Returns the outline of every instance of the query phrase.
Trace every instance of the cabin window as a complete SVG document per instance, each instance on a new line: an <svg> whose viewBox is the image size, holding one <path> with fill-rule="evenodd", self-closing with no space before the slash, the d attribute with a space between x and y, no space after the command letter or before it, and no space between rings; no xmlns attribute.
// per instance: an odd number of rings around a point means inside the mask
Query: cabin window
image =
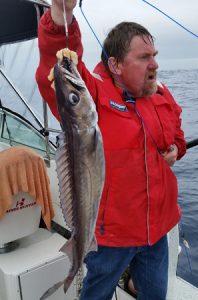
<svg viewBox="0 0 198 300"><path fill-rule="evenodd" d="M0 127L1 131L0 140L5 143L12 145L12 146L17 145L22 145L27 146L40 151L42 151L44 156L46 152L46 146L45 139L37 130L20 118L5 111L3 112L0 111ZM52 155L56 152L54 150L51 146L50 151Z"/></svg>

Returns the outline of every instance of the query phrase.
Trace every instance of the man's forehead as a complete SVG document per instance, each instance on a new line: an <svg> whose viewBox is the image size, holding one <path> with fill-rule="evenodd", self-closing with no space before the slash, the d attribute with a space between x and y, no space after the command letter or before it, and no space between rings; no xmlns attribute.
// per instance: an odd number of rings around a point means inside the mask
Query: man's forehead
<svg viewBox="0 0 198 300"><path fill-rule="evenodd" d="M149 50L156 51L155 48L154 42L153 41L151 37L145 35L143 36L137 36L133 37L133 38L130 43L130 50L147 50L145 49Z"/></svg>

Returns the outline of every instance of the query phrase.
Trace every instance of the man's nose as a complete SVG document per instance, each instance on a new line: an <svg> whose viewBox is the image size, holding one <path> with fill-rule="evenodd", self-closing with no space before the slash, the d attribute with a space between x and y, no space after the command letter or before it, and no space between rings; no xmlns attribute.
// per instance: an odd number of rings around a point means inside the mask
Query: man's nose
<svg viewBox="0 0 198 300"><path fill-rule="evenodd" d="M159 66L155 58L154 57L152 58L151 59L149 63L148 67L150 70L157 69L158 69Z"/></svg>

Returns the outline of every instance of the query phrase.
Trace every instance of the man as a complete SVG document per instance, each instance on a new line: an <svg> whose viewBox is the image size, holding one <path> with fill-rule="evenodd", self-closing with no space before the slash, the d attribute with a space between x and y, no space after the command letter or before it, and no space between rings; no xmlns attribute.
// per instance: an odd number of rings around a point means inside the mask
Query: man
<svg viewBox="0 0 198 300"><path fill-rule="evenodd" d="M105 53L102 54L102 61L95 68L96 76L90 73L82 61L82 48L80 31L76 20L73 15L73 9L76 4L76 0L65 0L69 31L68 47L77 52L79 59L78 68L96 104L99 118L99 124L103 137L106 167L105 183L96 226L96 236L98 244L98 251L89 253L85 260L88 271L84 281L80 300L110 300L117 283L121 275L128 266L136 288L138 292L138 300L166 300L168 269L168 258L167 233L178 223L181 214L177 202L177 180L170 167L185 154L186 146L180 120L181 109L176 103L167 88L156 81L158 64L155 59L157 52L155 48L152 35L141 25L130 22L123 22L114 27L106 38L104 44ZM53 0L51 9L42 17L39 28L39 45L41 58L36 77L42 96L48 103L54 115L58 118L54 92L47 78L50 69L56 61L55 55L58 50L65 47L65 36L62 0Z"/></svg>

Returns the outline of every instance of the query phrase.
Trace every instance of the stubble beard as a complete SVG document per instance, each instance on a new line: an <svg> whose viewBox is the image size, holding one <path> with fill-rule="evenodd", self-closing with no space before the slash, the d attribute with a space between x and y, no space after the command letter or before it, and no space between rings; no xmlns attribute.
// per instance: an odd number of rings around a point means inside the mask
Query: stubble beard
<svg viewBox="0 0 198 300"><path fill-rule="evenodd" d="M157 92L157 82L156 82L149 84L147 82L143 89L142 96L143 97L147 97L152 95Z"/></svg>

